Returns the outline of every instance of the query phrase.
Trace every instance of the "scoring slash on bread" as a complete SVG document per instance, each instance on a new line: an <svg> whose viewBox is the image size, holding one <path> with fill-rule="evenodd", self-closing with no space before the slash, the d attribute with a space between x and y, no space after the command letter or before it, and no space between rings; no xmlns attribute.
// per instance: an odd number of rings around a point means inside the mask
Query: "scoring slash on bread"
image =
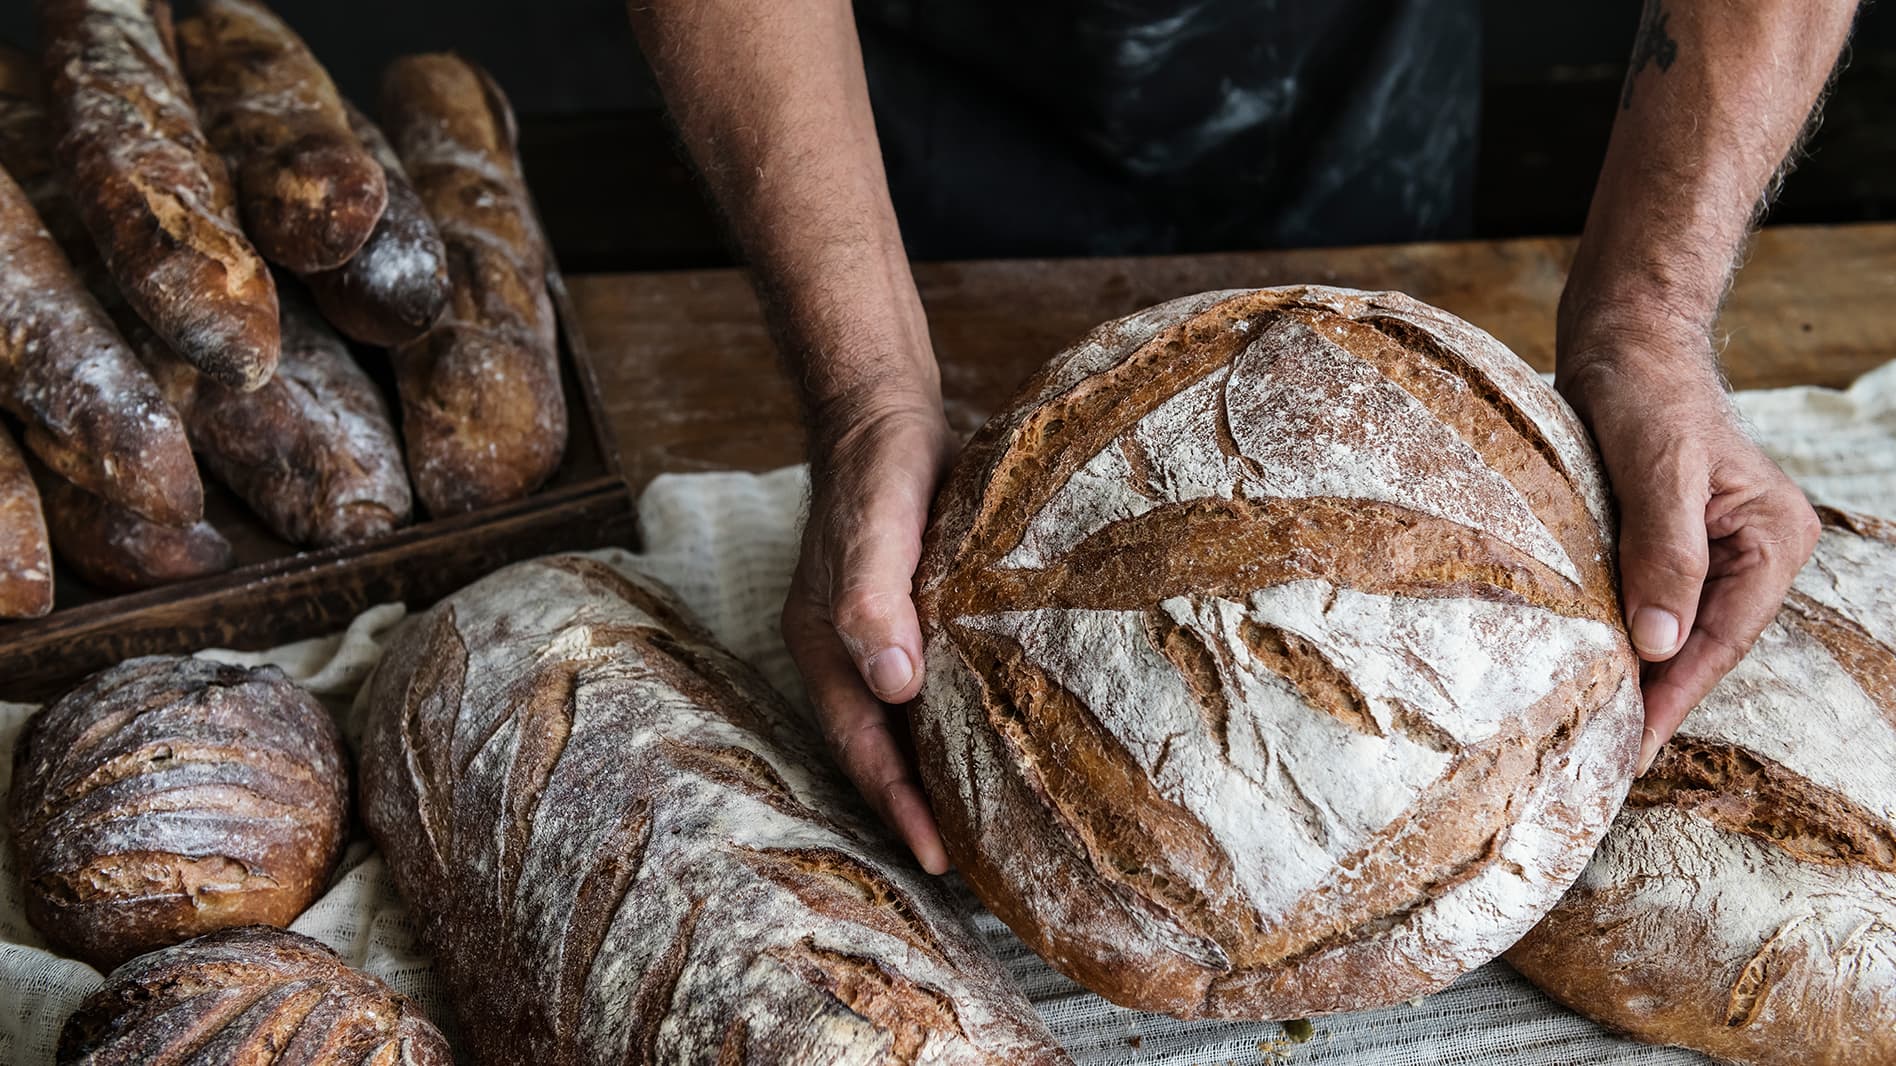
<svg viewBox="0 0 1896 1066"><path fill-rule="evenodd" d="M0 425L0 618L29 618L46 614L53 605L54 587L49 541L41 498L25 460L7 429Z"/></svg>
<svg viewBox="0 0 1896 1066"><path fill-rule="evenodd" d="M177 35L182 64L210 143L228 162L247 232L265 257L301 274L339 267L364 246L382 215L387 197L384 171L352 130L341 99L325 70L295 33L264 6L251 0L202 0L196 14L179 22Z"/></svg>
<svg viewBox="0 0 1896 1066"><path fill-rule="evenodd" d="M21 187L0 170L0 323L0 402L24 423L26 446L59 475L147 518L169 524L189 524L202 518L202 488L182 425L47 231Z"/></svg>
<svg viewBox="0 0 1896 1066"><path fill-rule="evenodd" d="M93 965L107 968L137 954L219 928L255 923L287 925L319 895L344 841L348 780L339 734L326 708L273 667L247 668L187 657L157 656L130 660L94 675L29 719L16 747L7 818L22 872L25 915L48 940Z"/></svg>
<svg viewBox="0 0 1896 1066"><path fill-rule="evenodd" d="M1860 1066L1896 1062L1896 728L1896 523L1820 508L1824 529L1812 558L1797 576L1783 607L1748 654L1692 712L1633 789L1626 806L1578 882L1546 919L1508 952L1508 961L1557 1000L1605 1025L1647 1041L1688 1046L1724 1060L1761 1066Z"/></svg>
<svg viewBox="0 0 1896 1066"><path fill-rule="evenodd" d="M806 724L755 672L724 651L658 586L582 556L558 556L508 567L451 596L397 631L364 691L363 814L451 990L474 1063L692 1063L1049 1066L1068 1061L995 961L984 954L940 890L906 861L828 767Z"/></svg>
<svg viewBox="0 0 1896 1066"><path fill-rule="evenodd" d="M428 333L392 352L411 471L419 499L433 516L464 512L525 496L554 474L563 453L567 423L559 370L554 313L547 290L548 253L515 156L515 122L503 93L482 70L455 55L429 54L401 58L389 67L382 85L381 116L388 136L445 244L453 294L446 309Z"/></svg>
<svg viewBox="0 0 1896 1066"><path fill-rule="evenodd" d="M235 564L232 546L211 524L203 520L188 526L170 526L152 522L49 473L40 479L48 531L56 554L83 581L106 592L124 592L166 585L226 571Z"/></svg>
<svg viewBox="0 0 1896 1066"><path fill-rule="evenodd" d="M451 297L446 252L439 234L394 151L378 127L352 105L345 103L351 127L382 168L386 177L387 207L367 243L343 267L308 275L304 279L325 317L347 336L362 343L393 348L420 337L440 316Z"/></svg>
<svg viewBox="0 0 1896 1066"><path fill-rule="evenodd" d="M253 389L269 379L277 360L279 340L274 279L240 228L227 172L200 130L189 91L177 67L169 6L164 0L38 0L47 98L60 177L126 300L171 347L194 366L233 388Z"/></svg>
<svg viewBox="0 0 1896 1066"><path fill-rule="evenodd" d="M418 1005L370 975L349 967L325 945L293 932L254 926L219 931L136 958L113 972L102 986L85 999L60 1032L57 1066L145 1066L150 1063L265 1063L282 1066L453 1066L453 1054L439 1030L423 1016Z"/></svg>
<svg viewBox="0 0 1896 1066"><path fill-rule="evenodd" d="M1117 1003L1184 1016L1291 1018L1391 1004L1437 989L1500 953L1554 904L1606 829L1630 781L1641 725L1637 664L1623 630L1611 563L1612 531L1605 481L1579 420L1517 357L1481 330L1400 294L1300 287L1200 294L1106 324L1049 363L973 438L938 499L917 582L928 674L911 716L922 775L953 860L989 908L1058 969Z"/></svg>

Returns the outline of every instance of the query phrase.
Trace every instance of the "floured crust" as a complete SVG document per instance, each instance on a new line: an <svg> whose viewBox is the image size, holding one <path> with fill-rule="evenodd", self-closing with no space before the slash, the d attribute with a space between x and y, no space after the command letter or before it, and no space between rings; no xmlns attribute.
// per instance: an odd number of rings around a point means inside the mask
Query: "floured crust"
<svg viewBox="0 0 1896 1066"><path fill-rule="evenodd" d="M304 278L324 316L343 333L362 343L393 348L421 336L440 317L451 295L446 252L439 234L394 151L378 127L352 105L345 104L351 128L382 167L385 175L388 201L380 221L363 248L340 267Z"/></svg>
<svg viewBox="0 0 1896 1066"><path fill-rule="evenodd" d="M0 170L0 346L0 403L24 424L26 447L62 476L152 520L172 524L188 524L202 518L202 488L181 423L55 243L20 186Z"/></svg>
<svg viewBox="0 0 1896 1066"><path fill-rule="evenodd" d="M412 515L411 490L389 409L379 390L305 296L286 288L281 296L282 349L277 374L269 384L249 393L233 391L199 374L161 348L146 348L145 355L165 392L181 412L207 469L235 492L279 536L294 544L316 546L355 543L384 535L407 523Z"/></svg>
<svg viewBox="0 0 1896 1066"><path fill-rule="evenodd" d="M382 88L381 115L386 132L445 245L452 297L428 333L392 352L415 491L430 514L459 513L525 496L553 475L563 454L568 423L559 373L555 318L546 286L549 257L515 154L514 116L497 85L481 69L455 55L429 54L400 58L387 69Z"/></svg>
<svg viewBox="0 0 1896 1066"><path fill-rule="evenodd" d="M87 584L105 592L126 592L175 583L226 571L235 564L231 544L208 522L200 521L188 526L170 526L149 521L51 474L42 484L49 535L58 557Z"/></svg>
<svg viewBox="0 0 1896 1066"><path fill-rule="evenodd" d="M263 5L247 0L202 0L195 15L178 23L179 52L209 141L229 162L247 232L265 257L299 273L333 269L358 253L378 223L388 199L384 172L352 130L341 99L327 73L298 36Z"/></svg>
<svg viewBox="0 0 1896 1066"><path fill-rule="evenodd" d="M239 226L229 177L205 139L176 61L169 6L164 0L42 0L39 9L48 108L60 176L113 276L133 308L188 362L233 388L251 389L267 381L275 367L279 340L273 279Z"/></svg>
<svg viewBox="0 0 1896 1066"><path fill-rule="evenodd" d="M28 720L17 747L7 816L20 859L27 917L51 942L103 970L137 954L215 929L254 923L287 925L319 895L344 841L348 780L340 738L326 709L274 668L249 669L181 656L135 658L91 677Z"/></svg>
<svg viewBox="0 0 1896 1066"><path fill-rule="evenodd" d="M35 618L51 610L54 599L54 582L48 535L40 496L25 460L7 429L0 425L0 618Z"/></svg>
<svg viewBox="0 0 1896 1066"><path fill-rule="evenodd" d="M1293 1017L1376 1006L1431 991L1497 954L1538 919L1578 873L1625 791L1641 725L1636 664L1619 622L1606 485L1578 420L1520 361L1484 332L1399 294L1302 287L1200 294L1109 323L1051 362L973 439L938 500L918 580L928 678L911 716L925 781L955 862L991 909L1059 969L1115 1002L1184 1016Z"/></svg>
<svg viewBox="0 0 1896 1066"><path fill-rule="evenodd" d="M948 900L875 829L807 737L807 728L759 676L718 647L660 587L580 556L558 556L508 567L448 598L396 634L365 690L364 815L451 988L473 1060L480 1063L969 1064L1027 1066L1068 1061L996 963L981 951Z"/></svg>
<svg viewBox="0 0 1896 1066"><path fill-rule="evenodd" d="M1896 524L1820 507L1825 530L1782 609L1746 658L1696 708L1644 776L1583 876L1555 910L1507 954L1508 961L1556 998L1605 1025L1651 1042L1683 1045L1729 1060L1766 1066L1838 1066L1896 1061L1896 772Z"/></svg>
<svg viewBox="0 0 1896 1066"><path fill-rule="evenodd" d="M396 993L377 978L347 966L325 945L296 933L256 926L219 931L137 958L112 973L104 985L85 999L61 1032L57 1062L63 1066L140 1066L155 1062L271 1063L275 1066L330 1066L343 1063L383 1066L452 1066L454 1056L445 1039L414 1002Z"/></svg>

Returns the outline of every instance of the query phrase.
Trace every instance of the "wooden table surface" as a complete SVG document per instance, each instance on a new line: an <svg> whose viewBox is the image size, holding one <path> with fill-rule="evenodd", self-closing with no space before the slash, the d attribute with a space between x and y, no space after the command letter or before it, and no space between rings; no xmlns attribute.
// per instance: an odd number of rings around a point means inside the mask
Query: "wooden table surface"
<svg viewBox="0 0 1896 1066"><path fill-rule="evenodd" d="M1176 296L1212 289L1309 282L1406 291L1489 330L1539 369L1552 369L1555 307L1573 244L1568 239L1539 239L1129 259L1029 260L922 264L915 271L943 371L944 397L952 422L967 431L1008 398L1030 370L1100 322ZM796 408L744 276L725 271L572 276L569 283L634 492L658 473L726 469L764 470L799 460L802 442ZM1727 372L1736 389L1811 384L1840 386L1896 355L1896 223L1772 229L1759 235L1720 321Z"/></svg>

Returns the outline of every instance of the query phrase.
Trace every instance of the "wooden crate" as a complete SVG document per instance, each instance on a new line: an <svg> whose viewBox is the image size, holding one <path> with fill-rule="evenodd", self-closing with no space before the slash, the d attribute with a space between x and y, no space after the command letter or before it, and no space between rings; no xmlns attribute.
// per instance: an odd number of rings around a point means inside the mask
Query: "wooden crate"
<svg viewBox="0 0 1896 1066"><path fill-rule="evenodd" d="M560 325L560 360L569 420L568 442L562 464L550 482L530 497L467 514L421 521L368 543L303 551L274 537L242 504L207 477L206 517L230 540L238 562L233 570L206 578L113 597L89 588L62 566L57 568L55 611L39 619L0 623L0 700L42 700L55 694L85 675L130 657L220 647L255 650L338 630L369 606L398 600L418 609L508 562L556 551L632 544L635 514L610 426L604 415L594 368L562 280L555 274L548 279ZM364 353L364 367L387 387L393 377L380 353Z"/></svg>

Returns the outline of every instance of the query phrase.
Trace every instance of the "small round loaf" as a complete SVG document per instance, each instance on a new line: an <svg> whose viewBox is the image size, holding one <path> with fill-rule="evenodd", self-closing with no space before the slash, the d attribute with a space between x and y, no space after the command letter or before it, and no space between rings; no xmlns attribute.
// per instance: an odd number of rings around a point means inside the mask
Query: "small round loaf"
<svg viewBox="0 0 1896 1066"><path fill-rule="evenodd" d="M138 957L113 972L103 986L86 999L62 1029L57 1056L58 1066L138 1066L154 1062L231 1066L268 1063L274 1066L452 1066L453 1057L445 1039L414 1003L375 977L347 966L326 946L308 937L269 927L253 926L222 930Z"/></svg>
<svg viewBox="0 0 1896 1066"><path fill-rule="evenodd" d="M155 656L131 660L94 675L29 720L17 746L8 815L22 870L26 917L55 945L103 970L145 951L216 929L247 924L287 925L320 894L345 839L348 779L338 730L325 708L273 667L252 669L189 657Z"/></svg>
<svg viewBox="0 0 1896 1066"><path fill-rule="evenodd" d="M1594 451L1573 414L1515 355L1482 331L1401 294L1301 287L1200 294L1106 324L1047 365L971 442L938 499L918 582L928 667L912 720L922 772L952 858L990 909L1058 969L1117 1003L1189 1017L1285 1018L1374 1007L1433 991L1500 952L1539 919L1579 872L1625 794L1641 728L1636 662L1624 634L1613 576L1608 498Z"/></svg>
<svg viewBox="0 0 1896 1066"><path fill-rule="evenodd" d="M1684 1045L1726 1060L1763 1066L1864 1066L1896 1062L1896 524L1820 508L1825 530L1777 616L1748 655L1691 714L1632 791L1626 806L1572 892L1506 956L1515 967L1556 999L1603 1024L1650 1042Z"/></svg>

